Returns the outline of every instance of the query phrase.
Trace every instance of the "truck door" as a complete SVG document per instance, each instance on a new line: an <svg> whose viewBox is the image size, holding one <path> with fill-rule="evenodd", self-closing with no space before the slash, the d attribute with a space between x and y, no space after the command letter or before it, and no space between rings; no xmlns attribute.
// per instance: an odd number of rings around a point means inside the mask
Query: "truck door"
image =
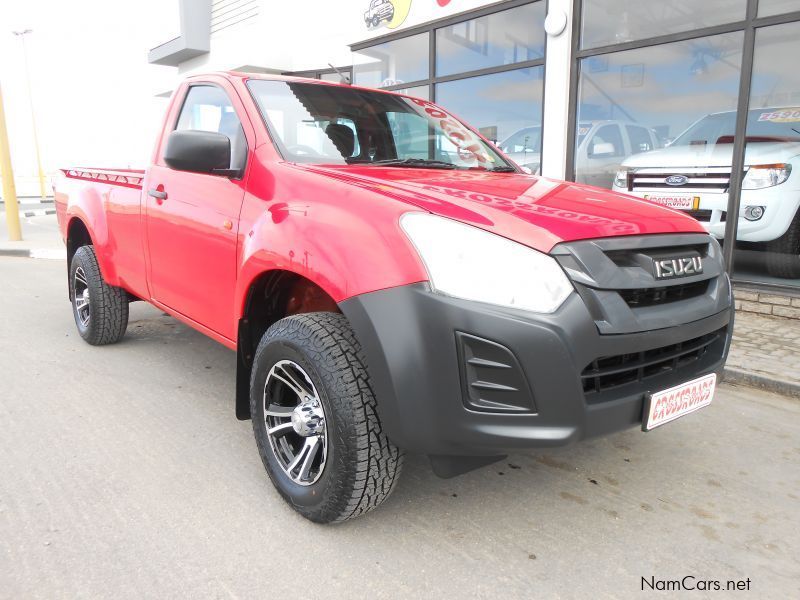
<svg viewBox="0 0 800 600"><path fill-rule="evenodd" d="M160 156L151 170L145 192L147 209L147 242L150 288L154 300L230 340L236 339L234 321L234 298L237 270L236 252L239 216L245 190L243 181L220 175L205 174L174 170L166 166ZM231 99L235 92L229 93L220 85L202 83L189 86L172 130L199 130L223 133L231 139L231 168L244 168L247 155L247 143L241 120ZM159 153L163 154L166 139L171 131L166 130Z"/></svg>

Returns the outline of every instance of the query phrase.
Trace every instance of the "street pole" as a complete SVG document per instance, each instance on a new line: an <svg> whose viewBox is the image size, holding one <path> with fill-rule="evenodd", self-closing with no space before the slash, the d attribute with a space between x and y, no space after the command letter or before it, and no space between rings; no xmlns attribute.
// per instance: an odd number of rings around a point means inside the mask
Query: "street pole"
<svg viewBox="0 0 800 600"><path fill-rule="evenodd" d="M31 84L25 39L26 34L32 33L32 29L27 29L22 31L13 31L14 35L20 37L22 42L23 56L26 79L31 116L33 139L36 155L40 192L41 198L46 200L46 179L42 166L38 138Z"/></svg>
<svg viewBox="0 0 800 600"><path fill-rule="evenodd" d="M9 241L22 241L20 225L19 210L16 194L5 117L2 90L0 86L0 178L2 178L2 192L5 210Z"/></svg>

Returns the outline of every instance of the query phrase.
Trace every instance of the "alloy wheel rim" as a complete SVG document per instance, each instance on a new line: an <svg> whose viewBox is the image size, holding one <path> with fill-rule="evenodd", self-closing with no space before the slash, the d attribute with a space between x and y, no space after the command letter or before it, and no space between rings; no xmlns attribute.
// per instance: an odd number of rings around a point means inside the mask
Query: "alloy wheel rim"
<svg viewBox="0 0 800 600"><path fill-rule="evenodd" d="M290 360L280 360L272 367L266 379L263 397L264 420L271 449L284 473L297 485L307 486L317 482L324 470L327 456L327 426L323 404L311 379L302 367Z"/></svg>
<svg viewBox="0 0 800 600"><path fill-rule="evenodd" d="M87 327L90 320L90 295L87 278L82 267L77 267L74 275L73 288L73 300L78 318L82 327Z"/></svg>

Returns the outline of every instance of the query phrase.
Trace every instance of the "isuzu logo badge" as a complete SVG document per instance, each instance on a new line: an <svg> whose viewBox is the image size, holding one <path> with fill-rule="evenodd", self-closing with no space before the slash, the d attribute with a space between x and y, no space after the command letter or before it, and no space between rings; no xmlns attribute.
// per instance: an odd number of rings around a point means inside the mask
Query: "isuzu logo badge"
<svg viewBox="0 0 800 600"><path fill-rule="evenodd" d="M654 259L655 279L665 279L689 276L703 273L702 258L699 256L688 257L661 259Z"/></svg>
<svg viewBox="0 0 800 600"><path fill-rule="evenodd" d="M681 175L672 175L665 178L665 182L667 185L676 186L685 185L688 181L688 177Z"/></svg>

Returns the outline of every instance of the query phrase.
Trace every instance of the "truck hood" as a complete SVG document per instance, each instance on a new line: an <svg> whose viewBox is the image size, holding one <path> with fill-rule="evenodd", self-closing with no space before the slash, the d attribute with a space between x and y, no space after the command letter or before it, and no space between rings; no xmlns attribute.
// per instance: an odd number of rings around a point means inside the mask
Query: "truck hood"
<svg viewBox="0 0 800 600"><path fill-rule="evenodd" d="M730 167L732 163L733 144L716 144L712 146L674 146L634 155L623 161L623 167L634 168L668 168L693 167ZM745 166L757 164L769 164L785 162L800 154L800 143L774 142L749 142L746 147L745 160Z"/></svg>
<svg viewBox="0 0 800 600"><path fill-rule="evenodd" d="M588 186L529 175L480 171L448 170L357 166L292 165L298 168L335 181L398 200L413 207L475 226L519 242L547 253L558 243L575 240L618 236L705 231L696 220L679 212L622 194Z"/></svg>

